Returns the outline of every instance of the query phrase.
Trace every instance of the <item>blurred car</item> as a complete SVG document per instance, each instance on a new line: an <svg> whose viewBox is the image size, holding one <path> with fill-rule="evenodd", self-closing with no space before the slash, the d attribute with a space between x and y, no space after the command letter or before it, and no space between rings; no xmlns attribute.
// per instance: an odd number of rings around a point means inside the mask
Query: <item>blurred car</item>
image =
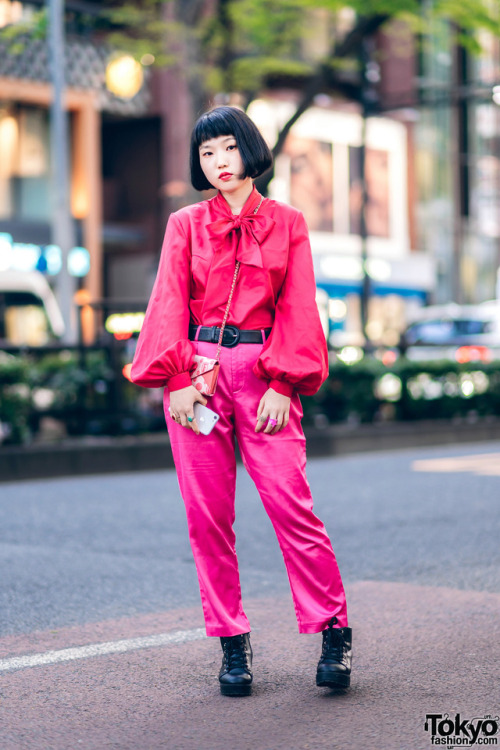
<svg viewBox="0 0 500 750"><path fill-rule="evenodd" d="M418 312L402 334L399 346L400 352L410 359L417 361L441 359L451 359L459 362L480 361L485 362L500 358L500 302L493 301L475 305L458 305L454 304L423 307Z"/></svg>
<svg viewBox="0 0 500 750"><path fill-rule="evenodd" d="M64 323L59 306L47 281L43 275L36 271L31 272L7 270L0 272L0 348L7 345L16 346L42 346L61 337L64 332Z"/></svg>

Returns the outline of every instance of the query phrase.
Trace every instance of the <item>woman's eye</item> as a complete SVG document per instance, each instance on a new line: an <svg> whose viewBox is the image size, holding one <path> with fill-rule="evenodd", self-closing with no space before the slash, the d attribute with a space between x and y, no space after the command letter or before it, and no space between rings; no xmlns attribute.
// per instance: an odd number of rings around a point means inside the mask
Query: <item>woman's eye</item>
<svg viewBox="0 0 500 750"><path fill-rule="evenodd" d="M235 144L233 144L228 146L228 150L232 150L237 148L237 145Z"/></svg>

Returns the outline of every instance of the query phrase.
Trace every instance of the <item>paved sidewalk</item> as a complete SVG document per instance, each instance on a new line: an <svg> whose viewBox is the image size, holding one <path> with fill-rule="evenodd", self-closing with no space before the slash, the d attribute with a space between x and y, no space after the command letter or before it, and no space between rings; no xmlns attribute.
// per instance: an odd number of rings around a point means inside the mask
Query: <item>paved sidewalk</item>
<svg viewBox="0 0 500 750"><path fill-rule="evenodd" d="M425 750L434 746L424 726L427 713L460 715L462 720L499 714L500 595L404 584L366 581L347 587L354 646L352 689L340 695L314 685L314 675L320 647L320 636L298 636L289 597L250 601L247 610L253 625L255 685L251 698L224 698L219 694L216 677L220 660L218 639L207 639L3 673L0 694L0 745L3 750L104 750L218 750L222 748L245 750ZM51 650L56 639L58 648L154 634L202 626L200 611L195 609L134 618L0 639L1 657Z"/></svg>

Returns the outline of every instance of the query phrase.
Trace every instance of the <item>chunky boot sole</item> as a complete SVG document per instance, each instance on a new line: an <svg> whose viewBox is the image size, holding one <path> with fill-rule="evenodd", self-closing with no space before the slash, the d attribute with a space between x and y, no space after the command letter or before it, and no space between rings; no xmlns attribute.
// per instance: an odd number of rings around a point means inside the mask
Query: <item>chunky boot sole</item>
<svg viewBox="0 0 500 750"><path fill-rule="evenodd" d="M248 696L251 694L252 684L239 685L237 684L230 684L220 683L220 690L222 695L229 696Z"/></svg>
<svg viewBox="0 0 500 750"><path fill-rule="evenodd" d="M350 687L350 675L336 672L322 672L317 674L316 679L316 685L320 687L328 687L334 689L344 689Z"/></svg>

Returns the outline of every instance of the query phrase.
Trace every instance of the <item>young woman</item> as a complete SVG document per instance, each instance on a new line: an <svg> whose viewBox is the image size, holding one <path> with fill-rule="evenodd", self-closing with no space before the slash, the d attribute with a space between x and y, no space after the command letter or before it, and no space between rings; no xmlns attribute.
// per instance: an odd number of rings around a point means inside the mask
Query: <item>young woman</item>
<svg viewBox="0 0 500 750"><path fill-rule="evenodd" d="M190 540L197 568L207 636L220 636L224 656L218 682L224 695L249 695L253 678L249 622L243 610L233 528L236 469L234 442L236 436L245 467L254 481L275 530L287 569L300 633L323 632L323 648L316 675L317 686L349 687L351 666L351 631L347 622L345 595L336 560L325 528L313 512L311 492L305 475L306 456L299 394L314 394L328 375L327 350L315 300L315 282L307 227L301 213L292 207L261 196L251 181L272 166L272 155L254 123L240 109L223 106L209 111L197 120L191 138L191 180L196 190L217 189L217 196L174 212L169 218L159 268L131 370L132 381L146 387L165 386L165 414L181 492L186 508ZM240 264L225 330L216 393L207 399L193 386L190 374L196 353L213 359L238 260ZM207 405L220 416L210 435L201 435L192 408L197 401Z"/></svg>

